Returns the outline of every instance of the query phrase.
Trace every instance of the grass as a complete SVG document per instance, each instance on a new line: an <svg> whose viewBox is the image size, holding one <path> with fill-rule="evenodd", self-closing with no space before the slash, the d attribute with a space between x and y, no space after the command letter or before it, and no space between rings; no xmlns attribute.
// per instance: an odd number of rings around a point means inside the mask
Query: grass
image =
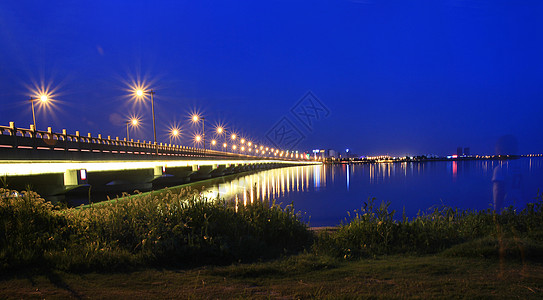
<svg viewBox="0 0 543 300"><path fill-rule="evenodd" d="M510 249L508 253L514 252L527 258L543 260L543 197L539 195L537 200L519 212L511 206L499 214L490 209L482 211L464 211L447 207L437 208L428 213L422 213L411 219L405 216L399 221L394 218L395 211L390 211L388 203L376 204L375 199L370 199L360 210L353 213L347 221L332 232L326 231L320 234L313 248L318 253L346 259L354 259L394 254L434 254L447 250L450 255L460 255L473 256L478 250L480 256L496 256L505 248Z"/></svg>
<svg viewBox="0 0 543 300"><path fill-rule="evenodd" d="M0 190L0 241L3 246L0 250L0 270L10 270L39 265L62 270L116 270L144 266L223 264L239 261L249 261L260 258L270 258L299 251L310 245L312 236L290 205L284 208L272 203L257 201L246 206L237 206L231 203L203 198L198 191L185 190L178 193L166 192L157 197L150 194L134 198L130 201L122 201L81 209L59 210L32 192L19 193L8 190Z"/></svg>
<svg viewBox="0 0 543 300"><path fill-rule="evenodd" d="M490 298L541 298L543 291L543 195L520 211L509 207L499 214L491 210L479 211L462 211L447 207L438 208L410 219L405 216L398 221L387 203L378 204L372 198L358 211L353 212L342 226L312 233L291 206L282 208L274 203L257 201L244 207L222 201L205 199L195 190L142 195L126 201L115 201L82 209L58 209L32 192L19 193L4 189L0 191L0 269L0 298L88 297L107 298L342 298L441 298L445 297Z"/></svg>
<svg viewBox="0 0 543 300"><path fill-rule="evenodd" d="M112 273L70 273L55 271L44 274L27 273L0 279L0 298L121 298L125 299L142 298L165 299L178 298L185 299L248 298L265 299L270 298L293 299L308 298L331 299L376 298L396 299L413 298L433 299L438 298L511 298L534 299L540 298L543 292L543 264L523 264L517 261L507 261L502 264L495 260L469 258L447 257L439 255L413 256L394 255L371 259L349 261L306 254L302 254L271 261L248 264L235 264L227 266L211 266L186 269L145 269L128 272Z"/></svg>

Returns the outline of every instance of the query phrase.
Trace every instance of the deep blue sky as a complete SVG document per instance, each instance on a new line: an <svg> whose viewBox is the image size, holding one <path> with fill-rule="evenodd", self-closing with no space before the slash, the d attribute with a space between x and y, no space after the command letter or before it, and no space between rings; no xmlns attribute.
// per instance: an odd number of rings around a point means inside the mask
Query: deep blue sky
<svg viewBox="0 0 543 300"><path fill-rule="evenodd" d="M125 89L131 78L145 79L156 92L157 129L160 141L167 141L166 128L174 122L180 123L187 137L195 127L186 125L189 112L196 109L204 114L209 125L219 120L254 140L265 140L266 133L285 116L304 135L297 149L330 148L342 150L347 147L360 154L447 154L455 152L457 146L470 146L472 153L493 153L496 140L507 133L517 137L521 153L543 152L543 2L538 0L484 1L439 0L233 1L21 1L0 2L0 124L8 125L9 120L26 129L32 121L28 87L43 80L56 89L57 104L54 112L38 112L38 128L69 131L125 137L124 117L132 113L141 115L145 124L133 137L148 140L152 138L150 113L145 107L132 105ZM309 90L330 110L328 116L315 120L308 130L289 111Z"/></svg>

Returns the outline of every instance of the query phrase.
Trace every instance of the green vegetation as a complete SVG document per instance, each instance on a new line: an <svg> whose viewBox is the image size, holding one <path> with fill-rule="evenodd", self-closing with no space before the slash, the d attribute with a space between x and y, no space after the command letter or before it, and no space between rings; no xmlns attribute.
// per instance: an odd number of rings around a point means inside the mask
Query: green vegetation
<svg viewBox="0 0 543 300"><path fill-rule="evenodd" d="M14 191L2 189L0 193L0 268L5 269L38 266L43 266L64 270L113 270L139 266L162 266L214 264L226 264L236 261L248 261L260 258L271 258L287 253L296 253L311 244L312 235L290 206L282 208L273 203L259 202L237 207L233 203L203 198L198 191L165 192L159 197L150 194L125 201L112 202L83 209L59 210L33 192L18 193Z"/></svg>
<svg viewBox="0 0 543 300"><path fill-rule="evenodd" d="M373 259L349 260L309 254L301 254L263 262L201 267L186 269L169 269L146 268L129 272L89 273L80 273L56 271L38 273L22 272L9 276L0 274L0 299L66 299L70 298L119 299L313 299L404 299L408 298L425 299L459 298L476 299L540 299L543 292L543 265L535 263L524 264L515 260L502 263L493 259L446 257L439 255L414 256L404 255L383 256Z"/></svg>
<svg viewBox="0 0 543 300"><path fill-rule="evenodd" d="M410 220L404 215L401 221L394 220L395 211L389 211L389 204L383 203L376 207L374 198L366 203L361 210L354 213L350 220L332 232L325 232L320 234L314 247L317 254L323 254L350 259L402 253L419 255L437 253L444 251L447 255L454 256L497 257L504 254L531 259L543 259L543 197L538 195L538 200L519 212L512 207L507 208L500 214L496 214L493 210L475 211L463 211L447 207L437 208L429 213L422 213Z"/></svg>
<svg viewBox="0 0 543 300"><path fill-rule="evenodd" d="M257 201L244 207L222 201L203 198L197 190L188 191L152 193L79 209L58 209L32 192L19 193L0 188L0 298L11 297L114 297L187 298L247 297L328 298L381 297L387 298L484 297L539 297L543 291L543 197L539 195L534 203L519 211L509 207L498 215L492 211L465 211L444 207L414 217L397 220L386 202L377 205L373 198L340 226L311 232L290 205L282 208L273 203Z"/></svg>

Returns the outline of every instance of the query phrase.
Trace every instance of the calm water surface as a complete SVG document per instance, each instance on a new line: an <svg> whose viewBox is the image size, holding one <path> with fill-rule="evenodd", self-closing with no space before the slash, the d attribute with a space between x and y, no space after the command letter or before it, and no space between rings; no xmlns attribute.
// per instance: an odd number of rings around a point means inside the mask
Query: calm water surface
<svg viewBox="0 0 543 300"><path fill-rule="evenodd" d="M295 209L305 213L305 221L309 221L310 226L330 226L340 224L347 216L347 211L353 211L360 208L364 202L373 196L379 201L389 201L399 217L404 209L408 216L413 217L420 211L437 206L446 205L466 209L484 209L492 207L492 181L494 170L498 168L505 182L506 193L505 206L512 205L522 208L536 197L539 189L543 187L543 158L523 158L518 160L500 161L450 161L407 163L389 163L346 165L321 165L285 168L265 171L245 176L226 182L216 182L205 187L204 191L210 197L218 196L241 204L265 198L272 199L284 204L294 203Z"/></svg>

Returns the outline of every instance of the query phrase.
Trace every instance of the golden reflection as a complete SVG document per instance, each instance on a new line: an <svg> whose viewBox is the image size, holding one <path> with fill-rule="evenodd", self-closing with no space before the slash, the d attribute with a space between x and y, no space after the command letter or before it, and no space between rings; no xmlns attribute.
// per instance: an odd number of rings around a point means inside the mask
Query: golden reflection
<svg viewBox="0 0 543 300"><path fill-rule="evenodd" d="M243 205L246 206L247 206L247 191L245 187L243 189Z"/></svg>
<svg viewBox="0 0 543 300"><path fill-rule="evenodd" d="M287 194L291 193L290 192L290 173L288 169L286 171L286 186Z"/></svg>
<svg viewBox="0 0 543 300"><path fill-rule="evenodd" d="M299 177L299 168L296 168L296 177L295 175L296 181L296 190L298 191L300 190L299 185L300 178Z"/></svg>
<svg viewBox="0 0 543 300"><path fill-rule="evenodd" d="M242 205L248 205L248 202L261 201L265 200L272 201L278 198L288 196L291 192L304 191L308 190L310 180L314 180L316 190L325 184L324 180L326 177L324 170L321 166L301 166L299 167L281 168L264 171L254 174L244 176L229 182L219 183L207 190L204 194L210 199L215 199L219 198L229 201L234 201L236 206L236 210Z"/></svg>

